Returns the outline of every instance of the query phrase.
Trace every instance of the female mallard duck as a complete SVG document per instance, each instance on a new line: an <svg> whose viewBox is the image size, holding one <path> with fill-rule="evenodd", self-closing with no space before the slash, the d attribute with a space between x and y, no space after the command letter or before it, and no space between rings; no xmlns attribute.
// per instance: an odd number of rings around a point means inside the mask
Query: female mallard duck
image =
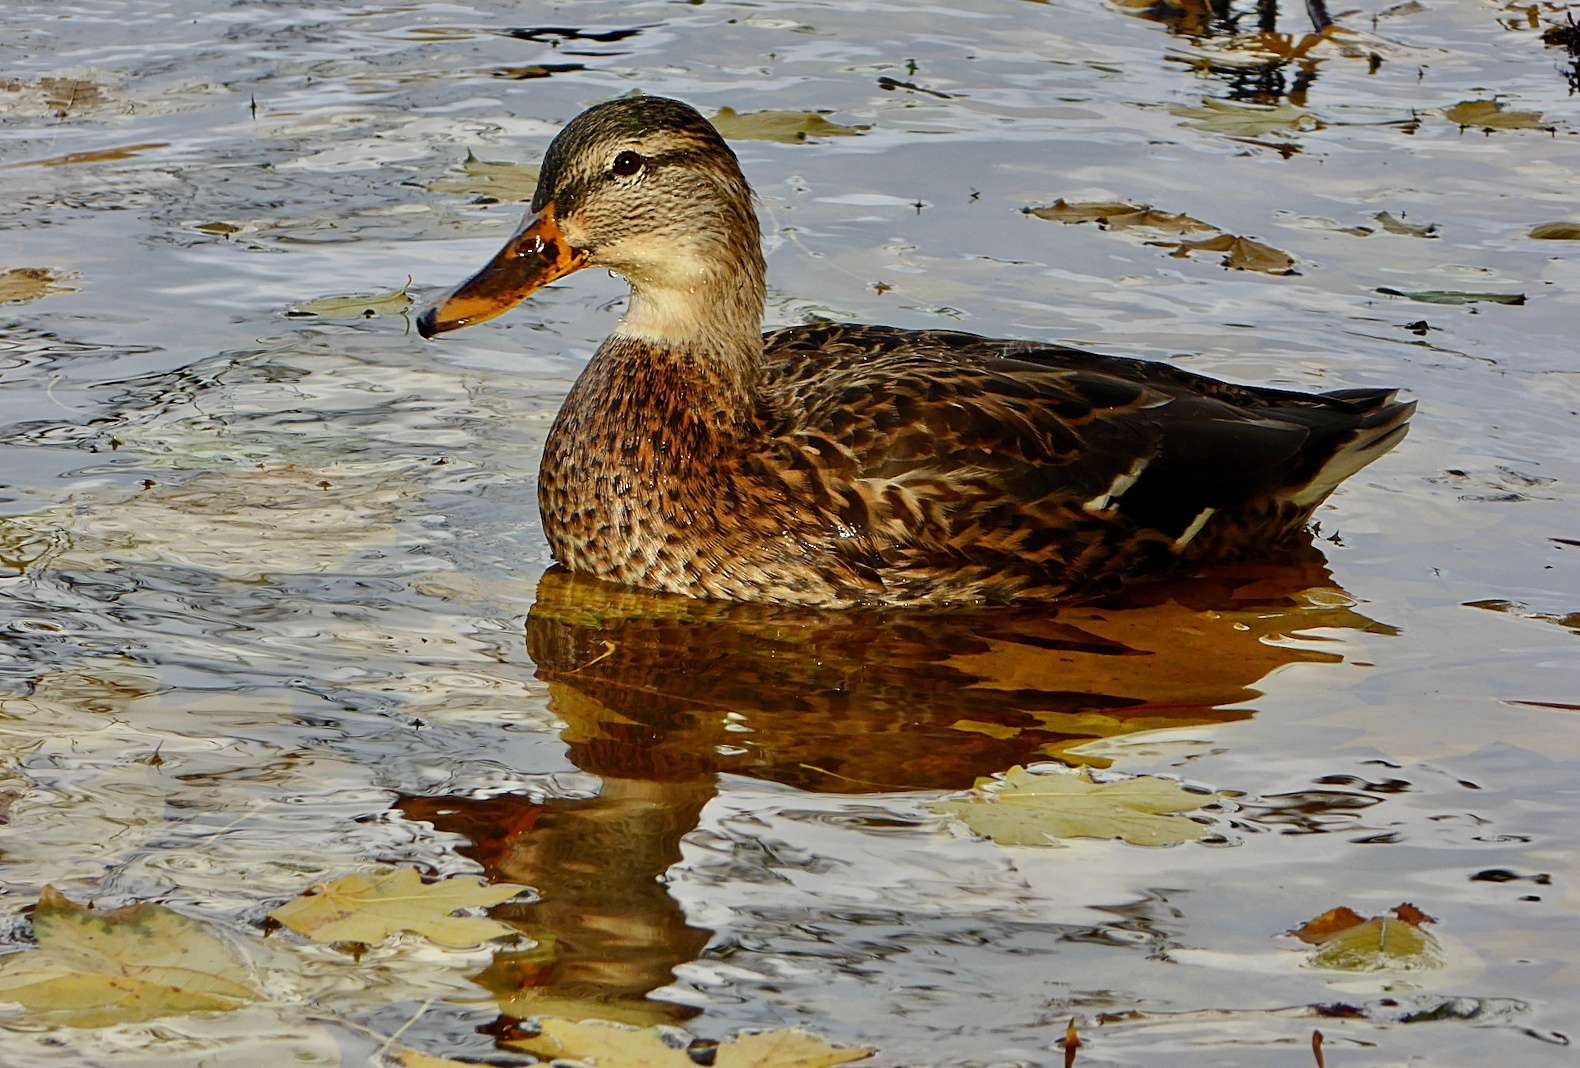
<svg viewBox="0 0 1580 1068"><path fill-rule="evenodd" d="M572 571L692 596L819 606L1044 600L1088 595L1141 576L1264 551L1302 531L1314 508L1342 481L1401 441L1414 404L1393 402L1393 390L1355 389L1308 395L1228 384L1156 363L954 332L824 324L761 333L765 269L751 193L732 150L698 111L670 99L637 96L594 106L561 130L545 154L529 219L488 266L420 315L423 337L496 317L545 284L582 267L600 266L622 275L632 287L628 311L571 389L545 443L538 490L544 529L555 559Z"/></svg>

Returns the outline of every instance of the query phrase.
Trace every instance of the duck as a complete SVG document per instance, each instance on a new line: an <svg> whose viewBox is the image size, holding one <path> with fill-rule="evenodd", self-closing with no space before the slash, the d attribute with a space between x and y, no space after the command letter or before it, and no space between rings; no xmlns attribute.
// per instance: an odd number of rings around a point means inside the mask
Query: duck
<svg viewBox="0 0 1580 1068"><path fill-rule="evenodd" d="M1340 483L1400 443L1416 406L1388 388L1354 388L1310 394L1224 382L1157 361L1105 355L1053 343L989 338L958 331L822 322L763 331L766 269L753 195L734 152L704 116L684 102L657 96L628 96L592 106L564 126L545 151L529 214L497 256L418 315L424 339L495 318L550 282L583 268L606 267L631 287L623 317L578 375L545 439L537 487L543 533L558 565L605 581L693 597L828 609L1074 601L1111 594L1136 581L1267 555L1305 534L1313 512Z"/></svg>

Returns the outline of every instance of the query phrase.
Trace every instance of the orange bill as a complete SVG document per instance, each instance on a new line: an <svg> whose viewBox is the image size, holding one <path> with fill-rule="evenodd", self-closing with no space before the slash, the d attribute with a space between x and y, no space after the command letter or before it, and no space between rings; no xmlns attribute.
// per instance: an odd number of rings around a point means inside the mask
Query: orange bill
<svg viewBox="0 0 1580 1068"><path fill-rule="evenodd" d="M484 268L426 309L417 319L418 332L424 338L491 319L506 312L537 289L585 265L586 252L572 249L558 228L551 203L524 225Z"/></svg>

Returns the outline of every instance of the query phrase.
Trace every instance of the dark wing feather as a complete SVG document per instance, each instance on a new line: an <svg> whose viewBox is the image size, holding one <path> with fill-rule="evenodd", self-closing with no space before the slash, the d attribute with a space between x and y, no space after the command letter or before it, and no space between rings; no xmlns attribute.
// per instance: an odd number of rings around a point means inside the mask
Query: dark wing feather
<svg viewBox="0 0 1580 1068"><path fill-rule="evenodd" d="M1233 385L1154 362L1104 356L1066 347L989 339L957 332L916 332L884 327L828 325L785 329L768 335L763 407L774 445L764 461L839 523L854 552L884 566L917 549L980 559L995 555L1033 556L1050 547L1067 558L1048 562L1070 570L1070 555L1101 541L1141 536L1166 541L1179 537L1206 508L1230 509L1309 482L1361 428L1400 424L1410 407L1391 403L1391 391L1354 390L1312 395Z"/></svg>

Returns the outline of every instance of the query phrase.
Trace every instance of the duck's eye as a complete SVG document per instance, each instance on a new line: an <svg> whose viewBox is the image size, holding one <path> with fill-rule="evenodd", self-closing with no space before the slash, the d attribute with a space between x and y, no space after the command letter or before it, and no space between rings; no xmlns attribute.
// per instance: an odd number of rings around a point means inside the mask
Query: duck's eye
<svg viewBox="0 0 1580 1068"><path fill-rule="evenodd" d="M613 173L620 176L629 176L638 172L644 164L644 158L636 152L624 151L615 158L612 167Z"/></svg>

